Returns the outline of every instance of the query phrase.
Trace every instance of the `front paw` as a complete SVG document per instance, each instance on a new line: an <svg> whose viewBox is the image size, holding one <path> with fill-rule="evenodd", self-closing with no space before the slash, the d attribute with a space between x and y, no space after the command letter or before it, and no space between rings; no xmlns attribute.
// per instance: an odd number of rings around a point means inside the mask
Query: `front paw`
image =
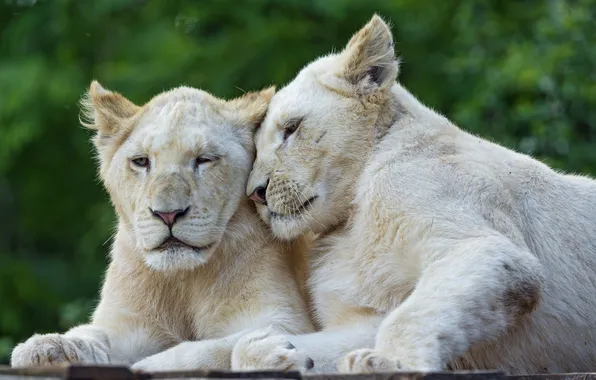
<svg viewBox="0 0 596 380"><path fill-rule="evenodd" d="M285 371L294 370L305 372L313 368L314 364L312 359L298 350L283 336L270 327L265 329L258 330L245 336L238 341L235 346L232 353L232 370L236 371L257 370L278 370Z"/></svg>
<svg viewBox="0 0 596 380"><path fill-rule="evenodd" d="M404 370L403 366L396 360L383 353L383 352L372 349L359 349L350 353L339 362L338 367L338 371L342 373L366 373L389 372Z"/></svg>
<svg viewBox="0 0 596 380"><path fill-rule="evenodd" d="M68 337L58 334L48 334L42 335L36 334L23 343L18 344L14 349L11 356L11 367L17 367L40 366L55 366L80 363L109 363L109 358L104 347L92 346L96 343L83 340L78 338Z"/></svg>

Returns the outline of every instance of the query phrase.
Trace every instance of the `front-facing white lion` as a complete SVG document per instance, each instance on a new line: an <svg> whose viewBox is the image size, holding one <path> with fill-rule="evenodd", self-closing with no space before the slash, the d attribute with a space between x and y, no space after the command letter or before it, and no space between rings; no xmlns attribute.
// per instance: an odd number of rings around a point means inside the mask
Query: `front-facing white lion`
<svg viewBox="0 0 596 380"><path fill-rule="evenodd" d="M309 335L282 336L315 360L315 370L331 370L339 358L340 371L357 372L391 370L498 369L513 373L593 371L596 364L596 182L586 177L557 173L540 162L463 131L421 103L396 82L398 70L390 29L376 16L354 36L342 52L321 57L304 68L293 81L274 96L256 140L257 157L247 190L277 237L292 239L312 230L321 236L312 255L311 287L318 317L325 331ZM259 340L253 335L239 341L235 349L239 362L250 367L271 367L266 354L275 351L281 336L271 335Z"/></svg>
<svg viewBox="0 0 596 380"><path fill-rule="evenodd" d="M97 131L94 140L100 164L99 171L119 218L118 228L99 304L90 324L78 326L63 334L36 335L13 349L11 366L48 365L66 363L135 364L133 368L149 370L213 368L230 370L232 349L238 338L255 329L272 325L292 333L305 333L313 329L304 300L303 287L306 239L290 247L274 242L254 211L254 207L244 193L254 154L253 131L265 114L273 89L247 94L230 102L218 99L203 91L182 87L160 94L140 108L118 94L104 89L94 81L85 104L91 121L87 126ZM307 369L311 362L291 347L284 347L275 360L289 368Z"/></svg>

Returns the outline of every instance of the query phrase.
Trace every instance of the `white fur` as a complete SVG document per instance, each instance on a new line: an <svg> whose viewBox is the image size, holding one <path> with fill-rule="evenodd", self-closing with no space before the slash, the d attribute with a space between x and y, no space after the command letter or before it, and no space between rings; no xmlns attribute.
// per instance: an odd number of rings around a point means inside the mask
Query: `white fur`
<svg viewBox="0 0 596 380"><path fill-rule="evenodd" d="M213 369L231 369L232 348L239 338L256 329L274 325L280 332L303 333L314 331L306 305L303 283L309 239L290 245L274 241L255 213L252 205L243 193L254 153L252 138L253 130L263 117L273 90L251 93L230 101L219 100L200 90L182 87L159 95L141 108L120 96L93 82L86 106L92 122L86 125L96 131L95 142L100 164L100 174L120 219L100 300L90 323L76 327L63 334L36 335L13 349L11 366L52 365L71 363L124 364L140 370ZM167 211L191 207L169 228L149 209ZM160 246L170 234L188 245ZM138 156L147 157L152 164L148 167L140 167L131 161ZM196 164L196 157L218 157L215 161ZM211 244L209 248L190 248Z"/></svg>
<svg viewBox="0 0 596 380"><path fill-rule="evenodd" d="M342 52L320 58L303 69L294 80L273 97L266 118L256 138L257 156L246 192L267 183L267 205L257 205L260 214L278 237L292 239L310 230L321 234L312 255L311 282L316 314L325 332L304 336L283 336L315 361L315 367L328 367L331 358L355 350L340 361L339 370L350 372L392 370L497 369L516 374L590 371L596 368L596 239L596 182L588 177L558 173L540 162L463 131L421 103L396 82L397 70L391 34L385 23L376 16L353 38ZM347 332L368 321L373 330L368 337L351 337ZM299 128L284 141L284 126L290 118L304 118ZM346 331L346 341L326 331ZM377 332L375 316L383 319ZM303 202L316 195L314 202Z"/></svg>

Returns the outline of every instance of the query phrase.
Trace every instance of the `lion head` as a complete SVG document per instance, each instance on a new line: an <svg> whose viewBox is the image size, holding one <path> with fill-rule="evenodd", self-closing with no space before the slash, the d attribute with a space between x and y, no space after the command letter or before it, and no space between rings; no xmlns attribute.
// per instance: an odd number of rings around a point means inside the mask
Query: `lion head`
<svg viewBox="0 0 596 380"><path fill-rule="evenodd" d="M257 156L247 187L247 192L256 203L260 216L268 223L279 238L291 239L309 230L316 233L325 232L345 219L354 198L354 186L375 141L383 131L377 126L387 122L385 112L391 99L390 92L398 74L398 62L395 56L390 28L376 15L353 37L341 53L324 56L307 65L293 81L273 95L267 115L256 135Z"/></svg>
<svg viewBox="0 0 596 380"><path fill-rule="evenodd" d="M254 154L252 137L255 127L262 121L274 89L248 94L230 101L221 100L201 90L185 87L180 87L156 96L143 106L137 106L118 93L107 90L94 80L87 95L82 101L83 110L87 120L84 125L96 131L93 139L98 156L100 177L108 191L119 218L119 230L126 234L146 264L156 270L191 269L204 264L216 250L223 236L228 222L234 214L243 195Z"/></svg>

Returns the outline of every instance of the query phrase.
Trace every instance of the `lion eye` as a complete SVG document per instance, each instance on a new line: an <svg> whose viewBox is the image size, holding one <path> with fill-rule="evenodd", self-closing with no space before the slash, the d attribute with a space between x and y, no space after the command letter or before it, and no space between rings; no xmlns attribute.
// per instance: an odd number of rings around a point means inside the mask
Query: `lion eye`
<svg viewBox="0 0 596 380"><path fill-rule="evenodd" d="M200 156L195 159L195 167L197 167L203 164L204 164L215 161L217 159L216 157L208 156Z"/></svg>
<svg viewBox="0 0 596 380"><path fill-rule="evenodd" d="M150 163L149 159L146 157L139 157L134 159L133 158L132 163L135 165L139 167L149 167Z"/></svg>
<svg viewBox="0 0 596 380"><path fill-rule="evenodd" d="M284 124L284 138L283 136L284 142L290 136L299 128L303 121L303 118L295 118L297 119L292 119L288 121Z"/></svg>

